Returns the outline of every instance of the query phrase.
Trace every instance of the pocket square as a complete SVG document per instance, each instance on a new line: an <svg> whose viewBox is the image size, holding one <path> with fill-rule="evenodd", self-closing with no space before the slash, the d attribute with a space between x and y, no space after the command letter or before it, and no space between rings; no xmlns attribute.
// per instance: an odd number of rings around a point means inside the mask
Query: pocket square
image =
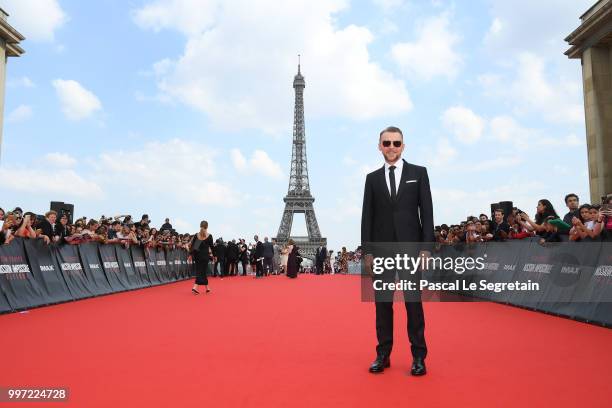
<svg viewBox="0 0 612 408"><path fill-rule="evenodd" d="M417 182L417 180L408 180L404 183L413 183Z"/></svg>

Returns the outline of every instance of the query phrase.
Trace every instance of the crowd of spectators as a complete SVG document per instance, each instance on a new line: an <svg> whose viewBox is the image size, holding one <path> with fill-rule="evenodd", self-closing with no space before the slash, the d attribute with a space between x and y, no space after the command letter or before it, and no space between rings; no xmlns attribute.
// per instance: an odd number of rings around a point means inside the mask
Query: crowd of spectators
<svg viewBox="0 0 612 408"><path fill-rule="evenodd" d="M565 201L568 211L561 219L549 200L543 199L538 201L535 214L533 218L520 209L515 207L506 215L503 208L496 208L491 219L485 214L477 216L469 216L466 220L454 225L443 224L435 227L435 238L438 243L447 244L499 241L537 237L540 243L570 241L589 241L612 240L612 194L607 196L601 204L580 204L578 195L572 193L565 196Z"/></svg>
<svg viewBox="0 0 612 408"><path fill-rule="evenodd" d="M40 239L48 244L55 243L78 244L88 242L97 242L105 244L118 243L125 245L141 245L147 247L187 248L191 238L190 234L180 234L173 229L167 218L160 229L150 226L149 216L144 214L139 221L134 221L130 215L120 215L112 217L103 216L98 219L79 218L72 223L69 222L69 214L64 213L60 214L53 210L48 211L43 216L28 212L24 212L18 207L7 213L0 207L0 244L8 244L16 237L32 239Z"/></svg>

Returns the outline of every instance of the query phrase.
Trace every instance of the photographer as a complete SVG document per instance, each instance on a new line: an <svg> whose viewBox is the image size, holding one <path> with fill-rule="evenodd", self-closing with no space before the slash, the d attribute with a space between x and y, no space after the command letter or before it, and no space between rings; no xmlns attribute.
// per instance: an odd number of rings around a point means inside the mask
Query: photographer
<svg viewBox="0 0 612 408"><path fill-rule="evenodd" d="M39 235L47 236L48 240L47 243L51 242L55 243L60 240L60 232L58 227L57 229L57 211L52 210L45 213L45 219L38 224L37 231Z"/></svg>
<svg viewBox="0 0 612 408"><path fill-rule="evenodd" d="M519 221L522 211L517 209L517 211L513 214L508 215L507 220L509 227L510 225L509 239L522 239L533 236L533 232L523 227Z"/></svg>
<svg viewBox="0 0 612 408"><path fill-rule="evenodd" d="M547 227L544 221L550 217L556 218L560 218L557 214L549 200L545 199L538 200L536 211L535 222L529 218L526 213L521 213L521 219L525 221L531 228L531 230L535 231L538 235L543 235L547 233ZM520 224L524 226L524 224Z"/></svg>
<svg viewBox="0 0 612 408"><path fill-rule="evenodd" d="M37 233L32 227L33 219L35 218L35 214L27 212L23 217L15 233L15 236L19 237L26 238L34 239L39 237ZM51 241L50 238L45 235L41 235L40 238L44 240L48 245Z"/></svg>
<svg viewBox="0 0 612 408"><path fill-rule="evenodd" d="M600 213L602 217L601 220L602 238L607 241L612 241L612 195L608 195L603 201L603 204Z"/></svg>
<svg viewBox="0 0 612 408"><path fill-rule="evenodd" d="M16 216L10 211L6 216L1 230L2 236L3 244L10 244L15 236L15 232L17 228Z"/></svg>

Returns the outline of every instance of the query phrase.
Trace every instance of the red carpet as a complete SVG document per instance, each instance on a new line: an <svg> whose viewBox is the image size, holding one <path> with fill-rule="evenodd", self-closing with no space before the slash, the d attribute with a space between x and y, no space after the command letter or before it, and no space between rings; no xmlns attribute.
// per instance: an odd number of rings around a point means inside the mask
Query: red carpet
<svg viewBox="0 0 612 408"><path fill-rule="evenodd" d="M411 360L405 326L405 310L396 303L396 338L391 368L378 376L366 372L375 355L374 305L361 302L357 276L301 276L296 280L273 276L265 279L235 278L211 281L213 294L194 296L189 293L191 281L37 309L24 314L0 315L0 386L68 386L72 393L68 404L20 404L24 406L129 407L311 407L448 406L562 406L611 407L612 330L512 307L487 303L427 303L428 376L417 378L408 375Z"/></svg>

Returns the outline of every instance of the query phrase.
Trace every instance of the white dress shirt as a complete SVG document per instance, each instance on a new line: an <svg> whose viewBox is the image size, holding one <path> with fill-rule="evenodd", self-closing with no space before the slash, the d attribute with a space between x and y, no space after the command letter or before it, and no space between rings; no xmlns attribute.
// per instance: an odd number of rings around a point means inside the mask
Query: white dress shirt
<svg viewBox="0 0 612 408"><path fill-rule="evenodd" d="M385 178L388 190L391 196L391 187L389 175L390 171L389 168L393 165L396 167L394 171L395 177L396 191L396 195L398 191L401 179L404 162L401 158L393 164L389 164L386 161L384 165L385 169Z"/></svg>

